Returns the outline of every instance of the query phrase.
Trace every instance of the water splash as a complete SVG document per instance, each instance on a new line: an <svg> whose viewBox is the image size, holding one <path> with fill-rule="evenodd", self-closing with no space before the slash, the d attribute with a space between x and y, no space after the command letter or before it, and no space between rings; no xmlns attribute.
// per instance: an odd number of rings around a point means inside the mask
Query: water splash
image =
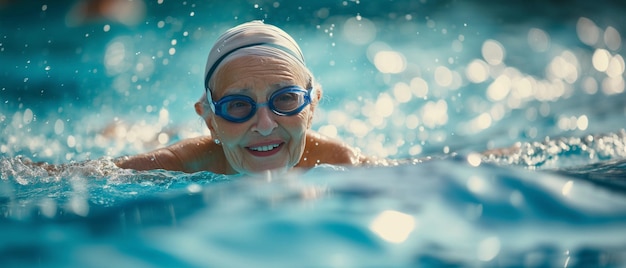
<svg viewBox="0 0 626 268"><path fill-rule="evenodd" d="M561 168L579 164L587 164L600 161L612 160L626 158L626 131L622 129L618 132L596 135L589 135L582 137L564 137L552 139L548 137L543 141L527 142L519 143L509 149L489 151L486 154L486 161L503 164L521 165L530 168Z"/></svg>
<svg viewBox="0 0 626 268"><path fill-rule="evenodd" d="M2 218L23 221L41 217L52 219L60 217L75 216L85 217L90 215L94 208L99 209L119 205L131 200L135 200L161 194L165 192L180 192L197 193L204 185L230 181L231 177L207 172L192 174L159 170L147 171L137 171L118 168L110 159L101 159L57 165L53 165L43 162L34 162L23 156L9 158L0 158L0 209Z"/></svg>

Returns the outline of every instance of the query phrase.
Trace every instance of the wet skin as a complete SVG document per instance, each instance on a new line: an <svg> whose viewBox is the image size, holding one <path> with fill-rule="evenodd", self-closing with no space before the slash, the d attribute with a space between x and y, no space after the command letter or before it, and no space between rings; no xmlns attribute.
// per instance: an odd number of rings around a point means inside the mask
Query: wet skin
<svg viewBox="0 0 626 268"><path fill-rule="evenodd" d="M241 123L230 122L214 114L205 103L199 102L195 105L197 113L203 117L213 136L188 139L167 147L143 154L115 159L115 163L120 167L139 170L158 169L174 170L187 172L208 171L223 174L253 174L268 170L284 171L294 168L310 168L320 164L347 165L357 165L363 163L371 163L373 160L363 156L356 150L337 140L328 138L310 130L315 105L308 105L298 114L291 116L280 116L275 114L265 106L259 107L255 115L248 121ZM297 72L284 60L264 57L242 56L227 62L217 71L213 90L213 100L218 100L224 96L232 94L245 94L260 103L266 102L272 93L286 86L297 85L305 89L309 78ZM313 104L319 101L320 95L311 96ZM216 144L214 139L219 139L220 143Z"/></svg>
<svg viewBox="0 0 626 268"><path fill-rule="evenodd" d="M266 106L259 107L255 115L248 121L241 123L233 123L211 113L205 119L214 137L220 140L226 158L230 164L230 168L239 173L256 173L266 170L287 169L297 165L306 145L305 134L311 123L313 112L313 105L308 105L304 110L294 116L281 116L274 113ZM273 58L262 58L250 56L242 56L228 62L218 71L212 98L216 101L225 96L236 94L249 96L258 103L266 102L271 94L278 90L287 86L295 85L305 88L308 80L301 75L296 75L292 66L285 60Z"/></svg>

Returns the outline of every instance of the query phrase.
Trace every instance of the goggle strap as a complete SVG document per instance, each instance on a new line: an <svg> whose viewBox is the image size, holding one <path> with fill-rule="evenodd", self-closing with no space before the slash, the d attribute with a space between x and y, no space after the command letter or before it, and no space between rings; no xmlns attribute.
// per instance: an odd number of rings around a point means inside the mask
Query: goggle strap
<svg viewBox="0 0 626 268"><path fill-rule="evenodd" d="M306 66L303 60L302 55L297 55L291 50L283 46L271 43L252 43L254 44L249 44L238 47L231 50L225 53L219 58L215 62L211 67L207 74L205 78L205 90L210 91L209 85L209 81L213 74L216 70L220 63L229 55L240 49L256 46L267 46L276 48L285 52L292 56Z"/></svg>

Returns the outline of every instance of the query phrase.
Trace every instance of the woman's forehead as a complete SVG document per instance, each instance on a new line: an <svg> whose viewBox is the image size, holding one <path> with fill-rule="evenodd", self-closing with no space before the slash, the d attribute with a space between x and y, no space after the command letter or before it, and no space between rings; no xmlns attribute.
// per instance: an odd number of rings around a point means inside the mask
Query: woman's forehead
<svg viewBox="0 0 626 268"><path fill-rule="evenodd" d="M306 79L302 69L286 60L277 58L247 55L239 57L233 58L223 64L217 72L215 76L215 93L226 90L262 89L266 88L270 89L293 85L305 86Z"/></svg>

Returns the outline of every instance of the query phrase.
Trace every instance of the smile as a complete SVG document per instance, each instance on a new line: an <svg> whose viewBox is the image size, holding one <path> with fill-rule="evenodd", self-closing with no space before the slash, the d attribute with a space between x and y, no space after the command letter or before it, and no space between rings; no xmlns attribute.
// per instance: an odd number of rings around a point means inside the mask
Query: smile
<svg viewBox="0 0 626 268"><path fill-rule="evenodd" d="M266 157L271 156L277 153L281 150L282 146L285 143L271 143L273 144L269 144L254 146L246 147L247 150L253 155L259 157Z"/></svg>
<svg viewBox="0 0 626 268"><path fill-rule="evenodd" d="M256 147L250 147L249 149L254 151L265 152L270 151L280 146L280 144L271 144L273 145L268 145Z"/></svg>

